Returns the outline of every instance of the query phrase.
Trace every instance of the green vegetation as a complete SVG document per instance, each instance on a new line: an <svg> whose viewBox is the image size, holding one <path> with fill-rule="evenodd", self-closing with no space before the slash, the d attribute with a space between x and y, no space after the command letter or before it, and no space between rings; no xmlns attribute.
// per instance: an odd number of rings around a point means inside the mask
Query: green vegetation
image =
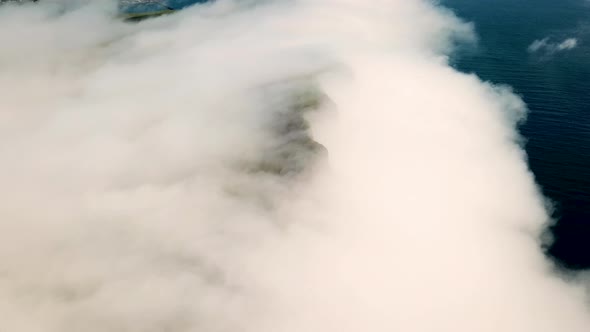
<svg viewBox="0 0 590 332"><path fill-rule="evenodd" d="M164 9L166 10L154 11L156 12L138 13L125 13L120 15L121 18L126 21L139 21L150 18L157 17L163 15L170 14L176 12L176 10L170 9Z"/></svg>

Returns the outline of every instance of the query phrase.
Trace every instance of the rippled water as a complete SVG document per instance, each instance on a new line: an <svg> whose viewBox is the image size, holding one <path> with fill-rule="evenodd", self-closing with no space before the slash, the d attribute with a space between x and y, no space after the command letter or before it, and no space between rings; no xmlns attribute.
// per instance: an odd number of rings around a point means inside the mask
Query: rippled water
<svg viewBox="0 0 590 332"><path fill-rule="evenodd" d="M557 241L548 251L563 264L571 268L590 268L590 2L583 0L444 0L445 5L449 6L461 17L475 23L480 40L479 48L473 52L465 52L456 59L456 66L462 70L477 73L481 78L497 83L510 84L523 98L531 111L521 130L528 140L526 148L529 155L530 166L545 194L554 201L556 208L555 216L560 222L552 229ZM545 38L552 47L545 47L533 52L527 49L533 42ZM573 37L577 42L576 47L570 49L558 47L560 43Z"/></svg>

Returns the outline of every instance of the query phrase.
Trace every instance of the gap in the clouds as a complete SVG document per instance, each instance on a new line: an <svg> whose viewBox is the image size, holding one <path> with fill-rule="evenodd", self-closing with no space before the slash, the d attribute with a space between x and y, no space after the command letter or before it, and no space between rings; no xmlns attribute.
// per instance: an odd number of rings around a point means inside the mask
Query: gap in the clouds
<svg viewBox="0 0 590 332"><path fill-rule="evenodd" d="M475 52L464 53L456 58L454 65L462 71L474 72L484 80L509 85L524 99L530 111L526 122L520 129L527 140L526 149L529 159L529 165L544 193L553 203L555 208L553 216L557 223L548 230L554 239L554 243L544 250L559 265L567 269L577 270L590 269L590 119L588 115L590 111L590 29L590 3L578 0L555 1L551 0L478 0L443 0L444 4L454 10L461 18L474 22L479 38L479 45ZM575 38L577 42L576 47L549 54L528 51L532 42L545 39L555 42Z"/></svg>
<svg viewBox="0 0 590 332"><path fill-rule="evenodd" d="M196 4L208 2L210 0L119 0L119 4L124 12L135 13L148 12L159 11L163 9L170 8L175 10L179 10Z"/></svg>

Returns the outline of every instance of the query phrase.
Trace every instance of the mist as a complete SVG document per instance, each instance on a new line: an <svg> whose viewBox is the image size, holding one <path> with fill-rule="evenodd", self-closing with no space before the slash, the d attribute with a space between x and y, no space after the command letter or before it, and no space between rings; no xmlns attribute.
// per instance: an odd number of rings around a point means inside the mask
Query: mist
<svg viewBox="0 0 590 332"><path fill-rule="evenodd" d="M550 221L550 206L535 183L516 126L526 119L526 104L507 87L493 85L453 69L447 61L457 47L478 41L473 27L434 3L417 0L335 0L217 1L137 24L127 24L116 18L116 3L54 0L31 5L5 5L0 8L0 206L0 330L25 332L130 331L268 332L363 331L434 331L585 332L590 325L588 301L580 276L561 276L541 252L543 234Z"/></svg>
<svg viewBox="0 0 590 332"><path fill-rule="evenodd" d="M559 52L568 50L572 50L578 46L578 38L567 38L560 42L551 42L548 37L539 40L535 40L528 48L529 53L543 52L547 55L550 55Z"/></svg>

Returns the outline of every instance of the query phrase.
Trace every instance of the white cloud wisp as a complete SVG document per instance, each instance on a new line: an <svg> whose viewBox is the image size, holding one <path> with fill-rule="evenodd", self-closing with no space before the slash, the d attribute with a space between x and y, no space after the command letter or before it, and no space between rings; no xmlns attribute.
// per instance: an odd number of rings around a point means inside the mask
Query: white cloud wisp
<svg viewBox="0 0 590 332"><path fill-rule="evenodd" d="M540 40L535 40L528 48L529 53L542 52L546 54L552 54L563 51L575 49L578 45L578 38L568 38L558 43L550 42L550 38L545 38Z"/></svg>

